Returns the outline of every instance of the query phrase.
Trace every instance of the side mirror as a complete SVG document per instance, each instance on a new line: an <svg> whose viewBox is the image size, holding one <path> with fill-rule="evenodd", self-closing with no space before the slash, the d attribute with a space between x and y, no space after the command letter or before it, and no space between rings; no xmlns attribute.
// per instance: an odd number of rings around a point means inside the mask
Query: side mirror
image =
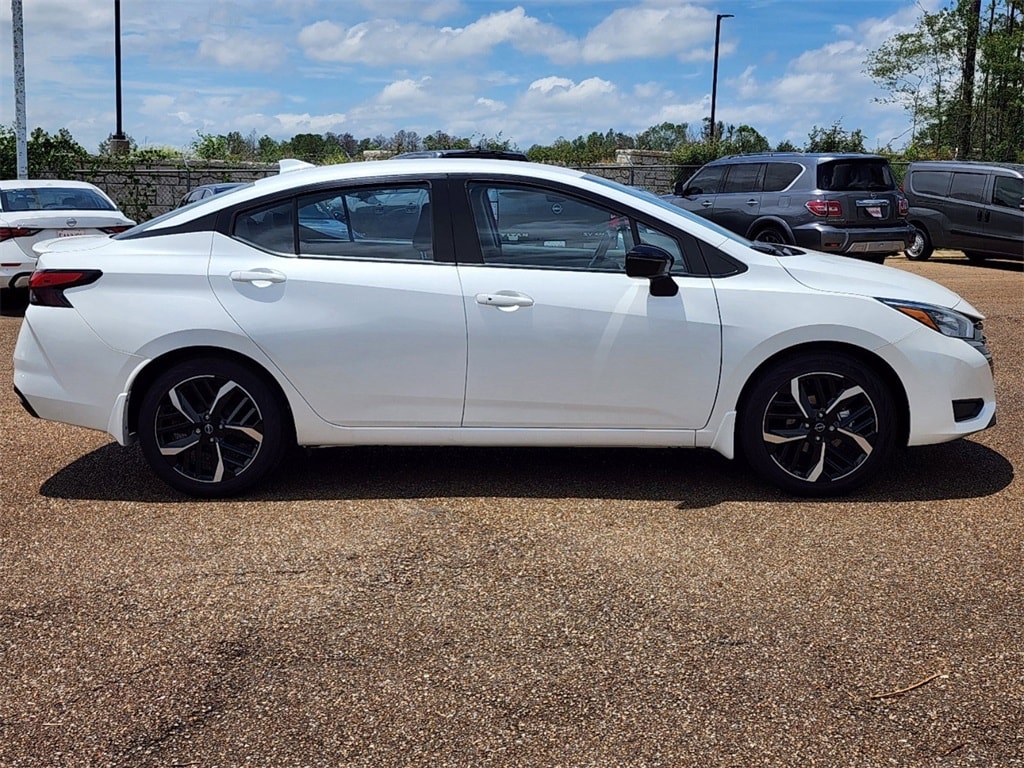
<svg viewBox="0 0 1024 768"><path fill-rule="evenodd" d="M684 196L685 184L681 181L677 181L673 186L673 194L677 196Z"/></svg>
<svg viewBox="0 0 1024 768"><path fill-rule="evenodd" d="M669 274L674 262L674 257L668 251L653 245L642 244L636 246L626 254L625 261L627 277L644 278L650 279L650 291L652 296L665 297L670 297L678 294L678 286Z"/></svg>

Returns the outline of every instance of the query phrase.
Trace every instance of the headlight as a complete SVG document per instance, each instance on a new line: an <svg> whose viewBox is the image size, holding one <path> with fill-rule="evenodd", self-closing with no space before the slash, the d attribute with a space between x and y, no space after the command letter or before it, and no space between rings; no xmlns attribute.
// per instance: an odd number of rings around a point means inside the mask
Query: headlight
<svg viewBox="0 0 1024 768"><path fill-rule="evenodd" d="M927 304L889 299L878 299L883 303L930 328L947 336L968 340L973 340L976 334L980 334L980 322L976 325L976 321L956 311L949 309Z"/></svg>
<svg viewBox="0 0 1024 768"><path fill-rule="evenodd" d="M983 324L980 319L975 319L950 309L922 303L890 299L878 299L883 303L930 328L949 337L962 339L980 352L992 366L993 359L983 334Z"/></svg>

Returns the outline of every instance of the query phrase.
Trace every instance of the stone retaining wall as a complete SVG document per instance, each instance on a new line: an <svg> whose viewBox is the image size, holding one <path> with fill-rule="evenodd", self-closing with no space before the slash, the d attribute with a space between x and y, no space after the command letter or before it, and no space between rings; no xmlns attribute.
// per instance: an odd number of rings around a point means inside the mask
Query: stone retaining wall
<svg viewBox="0 0 1024 768"><path fill-rule="evenodd" d="M84 167L66 175L71 178L90 182L104 190L129 217L141 222L172 210L191 189L203 184L230 182L248 182L278 173L278 165L253 163L231 164L221 162L169 161L165 163L148 163L131 167ZM661 194L670 193L674 180L681 175L688 176L697 169L668 164L668 153L619 150L615 163L590 166L582 169L595 175Z"/></svg>

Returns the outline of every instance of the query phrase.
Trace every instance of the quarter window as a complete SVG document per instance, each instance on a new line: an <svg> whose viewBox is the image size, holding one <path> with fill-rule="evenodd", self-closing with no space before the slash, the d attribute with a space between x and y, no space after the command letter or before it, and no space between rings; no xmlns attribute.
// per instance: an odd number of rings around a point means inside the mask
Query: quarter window
<svg viewBox="0 0 1024 768"><path fill-rule="evenodd" d="M945 196L949 188L949 184L951 175L949 171L915 171L912 173L911 186L914 192L921 194L926 194L938 196Z"/></svg>
<svg viewBox="0 0 1024 768"><path fill-rule="evenodd" d="M777 192L782 191L789 187L801 173L803 169L800 165L793 163L768 163L766 168L763 189L766 192Z"/></svg>

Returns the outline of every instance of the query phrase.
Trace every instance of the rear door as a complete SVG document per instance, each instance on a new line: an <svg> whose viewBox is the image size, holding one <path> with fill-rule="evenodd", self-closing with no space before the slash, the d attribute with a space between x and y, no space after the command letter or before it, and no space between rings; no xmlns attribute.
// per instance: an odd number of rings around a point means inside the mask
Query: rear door
<svg viewBox="0 0 1024 768"><path fill-rule="evenodd" d="M447 213L432 205L435 188L429 182L406 184L390 182L320 190L265 202L236 214L230 236L216 235L210 262L210 283L218 299L238 325L271 358L321 418L341 426L459 426L461 419L465 385L467 343L462 294L454 264ZM362 220L354 221L354 211L362 211ZM382 213L373 212L379 201Z"/></svg>

